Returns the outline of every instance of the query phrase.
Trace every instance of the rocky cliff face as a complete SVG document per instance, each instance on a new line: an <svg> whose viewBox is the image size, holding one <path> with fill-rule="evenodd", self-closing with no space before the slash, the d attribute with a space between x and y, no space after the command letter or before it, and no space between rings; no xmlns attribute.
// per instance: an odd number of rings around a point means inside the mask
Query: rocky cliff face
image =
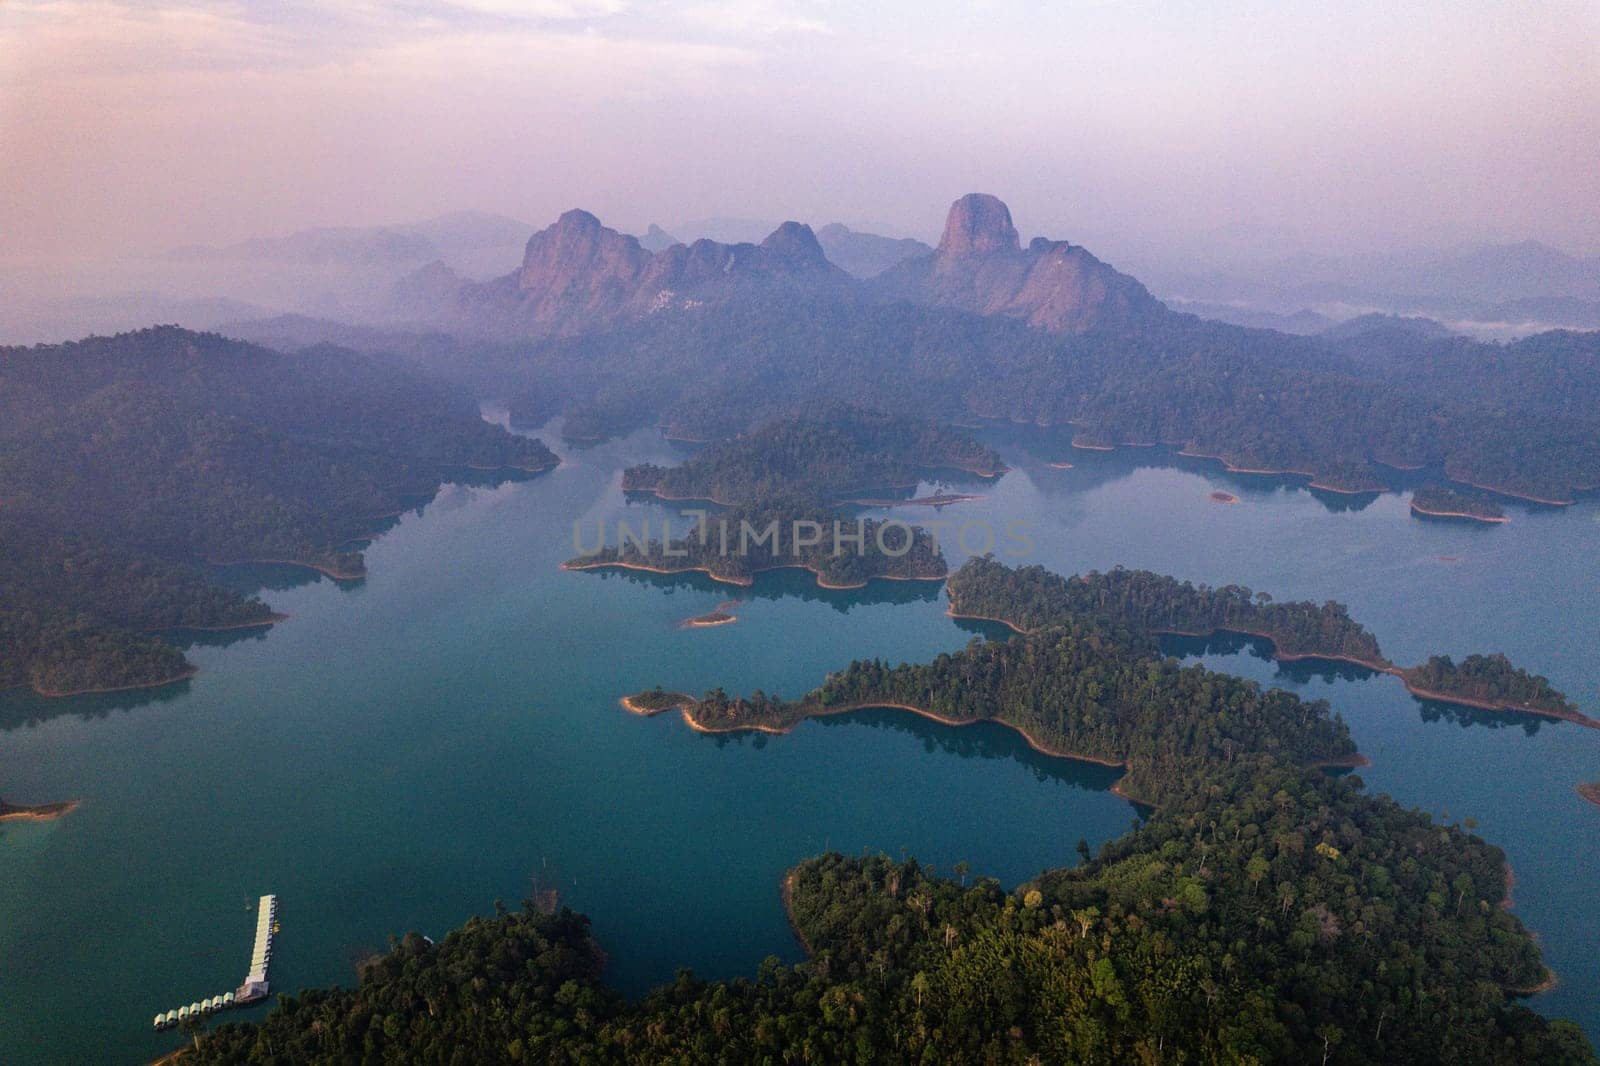
<svg viewBox="0 0 1600 1066"><path fill-rule="evenodd" d="M975 313L1020 318L1037 327L1059 332L1126 326L1165 313L1165 308L1136 279L1118 272L1081 247L1037 237L1024 251L1006 204L987 194L968 194L952 204L940 245L932 255L904 263L882 275L876 286L887 295L933 306L950 307Z"/></svg>
<svg viewBox="0 0 1600 1066"><path fill-rule="evenodd" d="M480 332L567 335L605 327L622 320L672 308L687 308L723 301L737 294L764 286L825 290L847 283L847 275L828 262L809 226L786 222L759 245L699 240L690 245L672 244L652 253L633 237L604 226L591 213L573 209L529 240L521 267L509 276L479 285L461 285L449 316L452 325Z"/></svg>

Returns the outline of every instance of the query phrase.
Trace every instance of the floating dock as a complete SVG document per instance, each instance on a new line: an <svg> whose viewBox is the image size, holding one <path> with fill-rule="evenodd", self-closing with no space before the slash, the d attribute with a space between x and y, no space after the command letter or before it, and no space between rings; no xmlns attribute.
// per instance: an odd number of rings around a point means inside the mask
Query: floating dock
<svg viewBox="0 0 1600 1066"><path fill-rule="evenodd" d="M268 973L274 937L277 929L276 895L268 894L259 898L256 931L249 972L237 990L201 1000L186 1006L154 1015L154 1029L161 1030L176 1025L192 1016L203 1016L219 1010L256 1002L269 994Z"/></svg>

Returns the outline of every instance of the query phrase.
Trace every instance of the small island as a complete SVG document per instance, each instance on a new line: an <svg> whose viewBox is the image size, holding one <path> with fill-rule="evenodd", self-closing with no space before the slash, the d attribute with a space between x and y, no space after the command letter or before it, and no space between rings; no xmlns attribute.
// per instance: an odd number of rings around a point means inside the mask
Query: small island
<svg viewBox="0 0 1600 1066"><path fill-rule="evenodd" d="M75 800L36 805L26 805L12 804L0 798L0 822L11 820L22 821L41 821L58 819L78 807L79 801Z"/></svg>
<svg viewBox="0 0 1600 1066"><path fill-rule="evenodd" d="M1484 497L1466 494L1442 487L1429 487L1416 490L1410 504L1410 510L1417 516L1434 519L1460 520L1491 524L1500 524L1508 521L1502 509L1493 501Z"/></svg>
<svg viewBox="0 0 1600 1066"><path fill-rule="evenodd" d="M734 438L714 442L675 468L646 463L623 471L623 491L652 494L666 500L702 500L728 506L760 504L781 497L801 497L827 505L850 501L872 490L915 489L926 471L959 470L985 479L998 477L1008 469L996 452L964 433L911 417L892 415L845 405L828 405L815 412L774 419ZM919 502L939 505L966 497L931 497L916 501L873 495L865 505L882 506Z"/></svg>
<svg viewBox="0 0 1600 1066"><path fill-rule="evenodd" d="M668 691L658 686L649 690L621 698L620 704L631 713L649 717L670 710L686 708L697 702L691 697L683 694Z"/></svg>
<svg viewBox="0 0 1600 1066"><path fill-rule="evenodd" d="M1483 709L1520 711L1592 726L1600 726L1600 722L1587 717L1545 678L1516 667L1502 654L1472 654L1457 663L1450 656L1433 656L1420 666L1396 671L1414 695Z"/></svg>
<svg viewBox="0 0 1600 1066"><path fill-rule="evenodd" d="M687 619L683 624L683 628L708 628L728 625L737 622L737 616L730 612L719 608L707 613Z"/></svg>
<svg viewBox="0 0 1600 1066"><path fill-rule="evenodd" d="M1227 505L1234 505L1239 503L1239 497L1232 493L1220 490L1216 490L1209 493L1209 499L1214 502Z"/></svg>
<svg viewBox="0 0 1600 1066"><path fill-rule="evenodd" d="M1596 805L1600 805L1600 782L1590 782L1579 784L1576 789L1578 794L1588 801Z"/></svg>

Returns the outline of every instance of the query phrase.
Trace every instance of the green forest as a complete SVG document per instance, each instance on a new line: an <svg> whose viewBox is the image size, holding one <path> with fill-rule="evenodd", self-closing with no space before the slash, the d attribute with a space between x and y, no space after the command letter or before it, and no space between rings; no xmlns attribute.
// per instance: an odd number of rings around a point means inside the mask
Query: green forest
<svg viewBox="0 0 1600 1066"><path fill-rule="evenodd" d="M1439 468L1452 478L1513 494L1563 502L1600 481L1600 333L1551 332L1504 344L1414 336L1374 360L1335 343L1168 314L1134 327L1059 336L1008 320L890 302L843 299L821 301L769 294L765 299L660 316L601 333L532 344L525 364L503 372L514 418L529 425L566 411L568 432L596 439L656 421L684 439L715 440L730 436L798 404L833 398L949 423L984 418L1075 428L1085 443L1161 442L1224 459L1240 468L1304 472L1331 487L1358 492L1383 486L1372 463Z"/></svg>
<svg viewBox="0 0 1600 1066"><path fill-rule="evenodd" d="M191 668L179 651L148 633L152 630L258 624L271 620L267 606L212 585L201 570L204 564L248 560L293 561L356 577L364 564L350 543L371 535L382 518L429 498L451 472L469 469L539 471L558 461L540 442L485 423L472 400L452 388L343 350L319 348L288 356L210 334L162 327L63 345L0 349L0 635L0 687L27 684L46 694L151 684L184 676Z"/></svg>
<svg viewBox="0 0 1600 1066"><path fill-rule="evenodd" d="M1499 707L1540 711L1566 716L1579 716L1578 708L1545 678L1516 667L1502 654L1483 655L1473 654L1465 657L1458 663L1449 656L1433 656L1421 665L1403 671L1402 676L1413 687L1424 692L1434 692Z"/></svg>
<svg viewBox="0 0 1600 1066"><path fill-rule="evenodd" d="M913 489L921 478L936 469L958 469L991 478L1006 471L997 453L966 434L916 418L885 414L856 407L826 404L811 412L771 420L735 438L715 441L676 467L637 466L624 471L624 490L649 491L669 499L699 499L730 506L757 504L774 497L802 496L827 505L864 490Z"/></svg>
<svg viewBox="0 0 1600 1066"><path fill-rule="evenodd" d="M1122 568L1064 577L1039 566L1010 568L988 556L974 557L950 578L948 590L954 613L993 619L1027 632L1071 618L1090 617L1149 634L1170 633L1203 636L1224 630L1268 637L1283 656L1314 656L1355 660L1380 669L1388 665L1374 636L1349 616L1346 606L1332 601L1319 605L1307 601L1274 602L1270 595L1234 585L1215 588L1145 571Z"/></svg>
<svg viewBox="0 0 1600 1066"><path fill-rule="evenodd" d="M1376 637L1349 616L1346 606L1330 601L1319 606L1308 601L1276 602L1269 595L1238 586L1212 588L1145 571L1116 568L1108 572L1064 577L1038 566L1010 568L988 556L970 558L947 582L953 612L1003 622L1020 631L1032 631L1078 619L1094 619L1144 635L1170 633L1206 636L1222 630L1262 636L1272 641L1279 656L1346 660L1397 675L1424 697L1556 716L1586 724L1592 722L1545 678L1513 666L1503 654L1469 655L1458 665L1449 656L1434 656L1419 667L1397 668L1381 654Z"/></svg>
<svg viewBox="0 0 1600 1066"><path fill-rule="evenodd" d="M999 721L1018 729L1042 750L1126 766L1118 791L1153 804L1167 798L1204 765L1227 765L1248 753L1266 753L1289 764L1351 763L1357 753L1342 723L1320 702L1305 702L1290 693L1162 657L1147 638L1120 635L1096 623L1069 623L1005 641L987 642L975 637L965 649L924 664L887 665L879 661L857 661L829 677L821 687L793 703L760 693L734 698L718 690L687 707L693 723L704 730L785 729L805 718L850 708L888 705L915 708L951 722Z"/></svg>
<svg viewBox="0 0 1600 1066"><path fill-rule="evenodd" d="M1414 511L1425 514L1455 516L1459 515L1487 521L1499 521L1505 518L1503 509L1491 499L1478 495L1472 495L1440 486L1429 486L1417 490L1413 495L1411 506Z"/></svg>
<svg viewBox="0 0 1600 1066"><path fill-rule="evenodd" d="M1508 909L1505 854L1470 831L1366 794L1359 776L1332 777L1305 764L1354 754L1347 728L1324 705L1161 658L1148 637L1086 619L966 650L918 667L857 662L798 704L714 693L690 711L708 726L789 725L797 715L874 700L911 703L958 720L994 716L1056 742L1126 762L1133 791L1156 805L1148 818L1095 854L1080 842L1081 862L1012 888L881 856L820 855L791 870L783 891L807 960L790 968L769 959L752 978L707 982L687 974L631 1003L602 983L604 953L583 918L545 899L470 922L435 945L413 934L363 968L358 987L287 995L261 1025L223 1025L184 1058L200 1063L473 1062L1037 1063L1445 1061L1455 1063L1594 1063L1594 1054L1577 1026L1540 1017L1515 1001L1548 979L1536 943Z"/></svg>

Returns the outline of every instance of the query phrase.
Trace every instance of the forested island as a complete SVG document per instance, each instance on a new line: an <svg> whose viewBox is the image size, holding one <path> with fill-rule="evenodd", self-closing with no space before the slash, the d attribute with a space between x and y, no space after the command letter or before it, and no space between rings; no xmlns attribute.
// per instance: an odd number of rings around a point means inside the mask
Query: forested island
<svg viewBox="0 0 1600 1066"><path fill-rule="evenodd" d="M0 349L0 649L0 687L26 685L47 696L156 685L185 678L194 670L183 654L151 632L168 629L216 629L269 624L277 618L263 602L223 589L205 576L205 564L240 561L294 562L340 577L359 577L365 562L348 544L370 535L382 519L433 495L450 471L471 468L540 472L558 461L540 442L485 423L471 400L452 388L347 351L316 348L292 357L210 334L161 327L63 345Z"/></svg>
<svg viewBox="0 0 1600 1066"><path fill-rule="evenodd" d="M0 822L11 820L52 820L63 816L77 807L78 801L74 800L32 805L13 804L0 797Z"/></svg>
<svg viewBox="0 0 1600 1066"><path fill-rule="evenodd" d="M1000 622L1023 634L1076 619L1096 619L1137 633L1205 636L1227 631L1270 639L1280 660L1317 659L1346 662L1399 677L1414 696L1479 708L1523 712L1600 728L1543 678L1515 667L1501 654L1468 656L1458 665L1448 657L1435 656L1419 667L1400 668L1383 656L1375 636L1349 616L1347 607L1336 602L1274 602L1270 595L1238 586L1210 587L1144 571L1115 568L1109 572L1064 577L1038 566L1011 568L986 555L969 559L947 582L951 614Z"/></svg>
<svg viewBox="0 0 1600 1066"><path fill-rule="evenodd" d="M729 509L694 520L685 519L676 527L684 532L668 539L637 540L631 537L568 560L562 567L571 570L622 568L669 574L701 571L718 581L748 587L759 572L792 567L810 571L824 589L858 588L875 578L907 580L943 580L949 571L931 533L903 523L844 518L830 511L799 501Z"/></svg>
<svg viewBox="0 0 1600 1066"><path fill-rule="evenodd" d="M927 664L890 667L878 661L858 661L828 678L822 686L794 703L759 693L734 698L719 690L683 708L688 724L703 732L785 732L805 718L871 707L898 707L953 725L990 720L1012 726L1041 752L1127 768L1117 787L1121 793L1148 803L1161 802L1200 764L1225 764L1247 752L1266 752L1293 764L1355 765L1358 754L1341 722L1329 717L1324 703L1305 703L1292 694L1162 657L1153 642L1087 621L1053 626L1025 637L994 643L975 638L965 649Z"/></svg>
<svg viewBox="0 0 1600 1066"><path fill-rule="evenodd" d="M603 953L584 918L544 900L473 921L435 944L414 934L363 968L358 987L287 995L260 1025L224 1025L183 1055L194 1063L392 1061L1052 1062L1287 1061L1333 1064L1399 1061L1594 1063L1581 1029L1528 1011L1515 998L1549 981L1536 942L1508 909L1505 853L1470 832L1364 792L1359 776L1326 776L1314 764L1356 761L1347 728L1323 704L1161 658L1150 637L1094 620L1065 621L1007 641L972 646L919 667L857 662L799 703L715 693L686 710L703 728L785 728L800 715L898 701L955 722L992 718L1129 768L1123 780L1155 807L1146 821L1070 869L1055 869L1008 890L993 880L942 877L916 861L828 854L803 862L785 878L783 897L808 959L790 968L769 960L754 977L708 983L687 974L631 1003L602 984ZM682 696L656 688L626 701L641 713L681 706Z"/></svg>
<svg viewBox="0 0 1600 1066"><path fill-rule="evenodd" d="M1379 671L1389 666L1374 636L1349 616L1347 608L1340 603L1274 602L1270 595L1235 585L1213 588L1146 571L1122 568L1065 577L1039 566L1011 568L986 555L970 559L948 581L952 614L1000 621L1023 633L1074 618L1095 618L1136 631L1204 636L1227 630L1271 639L1281 658L1314 657L1350 661Z"/></svg>
<svg viewBox="0 0 1600 1066"><path fill-rule="evenodd" d="M750 505L778 497L804 497L822 504L840 503L852 494L872 489L913 489L924 474L935 469L955 469L993 478L1007 469L996 453L966 434L919 419L841 405L824 405L814 412L776 419L737 437L713 443L678 466L669 468L646 464L625 470L623 484L625 491L648 492L672 500L704 500L724 505Z"/></svg>
<svg viewBox="0 0 1600 1066"><path fill-rule="evenodd" d="M1399 671L1413 693L1493 710L1510 709L1592 724L1564 694L1554 688L1546 678L1515 667L1504 654L1483 655L1468 655L1458 663L1448 656L1433 656L1419 666Z"/></svg>
<svg viewBox="0 0 1600 1066"><path fill-rule="evenodd" d="M1480 496L1470 495L1440 486L1432 486L1419 489L1414 493L1410 505L1412 511L1421 516L1433 518L1462 519L1487 523L1503 523L1508 520L1500 506L1493 501Z"/></svg>

